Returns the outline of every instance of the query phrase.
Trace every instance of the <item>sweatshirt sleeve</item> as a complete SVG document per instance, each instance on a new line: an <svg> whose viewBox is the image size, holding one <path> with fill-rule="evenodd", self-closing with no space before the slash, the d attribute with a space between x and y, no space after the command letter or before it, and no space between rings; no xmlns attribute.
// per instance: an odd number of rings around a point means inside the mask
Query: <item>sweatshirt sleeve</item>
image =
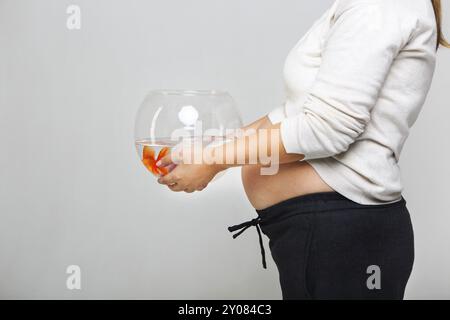
<svg viewBox="0 0 450 320"><path fill-rule="evenodd" d="M349 147L364 131L367 124L370 120L370 114L378 99L380 91L383 86L392 64L402 47L404 35L398 15L387 9L385 1L346 1L347 5L336 13L332 25L325 38L322 55L322 61L317 77L310 90L301 112L293 117L283 118L280 107L272 112L270 118L281 123L281 137L285 148L288 153L304 154L306 160L310 159L330 157L346 151Z"/></svg>

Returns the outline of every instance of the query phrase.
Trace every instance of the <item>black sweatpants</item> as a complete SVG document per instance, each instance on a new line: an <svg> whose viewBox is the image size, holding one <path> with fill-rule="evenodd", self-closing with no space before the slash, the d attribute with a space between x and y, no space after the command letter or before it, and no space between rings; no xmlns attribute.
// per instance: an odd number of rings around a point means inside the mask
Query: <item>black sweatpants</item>
<svg viewBox="0 0 450 320"><path fill-rule="evenodd" d="M238 226L230 227L230 232L242 229L235 237L251 226L256 226L260 239L264 268L265 260L260 229L268 236L271 253L278 269L283 299L402 299L412 269L414 257L414 244L412 227L405 200L390 204L372 206L359 204L333 192L302 196L285 201L263 210L257 211L258 218Z"/></svg>

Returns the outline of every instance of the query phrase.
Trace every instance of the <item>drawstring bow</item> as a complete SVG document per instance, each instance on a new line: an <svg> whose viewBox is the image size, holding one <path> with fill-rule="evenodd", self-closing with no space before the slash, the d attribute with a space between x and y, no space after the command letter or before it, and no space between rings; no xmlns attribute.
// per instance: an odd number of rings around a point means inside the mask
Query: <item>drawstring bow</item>
<svg viewBox="0 0 450 320"><path fill-rule="evenodd" d="M261 218L259 217L254 219L235 226L228 227L229 232L234 232L240 230L240 231L232 235L234 240L249 228L253 226L255 226L256 229L258 234L260 247L261 251L262 260L262 264L264 269L267 269L265 254L265 251L260 227L259 222L260 224Z"/></svg>

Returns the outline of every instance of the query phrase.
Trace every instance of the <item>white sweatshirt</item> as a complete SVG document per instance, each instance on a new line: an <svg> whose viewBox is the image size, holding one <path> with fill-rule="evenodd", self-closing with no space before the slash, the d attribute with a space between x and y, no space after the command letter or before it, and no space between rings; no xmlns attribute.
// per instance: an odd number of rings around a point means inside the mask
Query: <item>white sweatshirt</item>
<svg viewBox="0 0 450 320"><path fill-rule="evenodd" d="M430 0L338 0L312 27L290 52L286 60L284 72L287 95L285 104L268 115L273 124L281 122L281 137L287 152L305 155L306 159L329 186L349 199L362 204L380 204L398 201L401 197L402 187L398 162L403 145L423 105L431 84L435 66L437 35L436 21Z"/></svg>

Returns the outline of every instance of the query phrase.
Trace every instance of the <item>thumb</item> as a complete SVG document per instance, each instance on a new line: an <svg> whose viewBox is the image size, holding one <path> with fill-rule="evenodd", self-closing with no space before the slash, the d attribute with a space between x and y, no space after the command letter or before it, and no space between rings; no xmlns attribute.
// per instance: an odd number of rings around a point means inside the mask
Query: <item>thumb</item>
<svg viewBox="0 0 450 320"><path fill-rule="evenodd" d="M168 166L177 164L180 162L178 152L173 152L171 151L165 156L159 160L156 164L156 166L161 167L168 167Z"/></svg>
<svg viewBox="0 0 450 320"><path fill-rule="evenodd" d="M171 160L171 155L170 153L168 154L159 160L156 164L156 166L162 168L162 167L166 167L173 163L172 158Z"/></svg>

